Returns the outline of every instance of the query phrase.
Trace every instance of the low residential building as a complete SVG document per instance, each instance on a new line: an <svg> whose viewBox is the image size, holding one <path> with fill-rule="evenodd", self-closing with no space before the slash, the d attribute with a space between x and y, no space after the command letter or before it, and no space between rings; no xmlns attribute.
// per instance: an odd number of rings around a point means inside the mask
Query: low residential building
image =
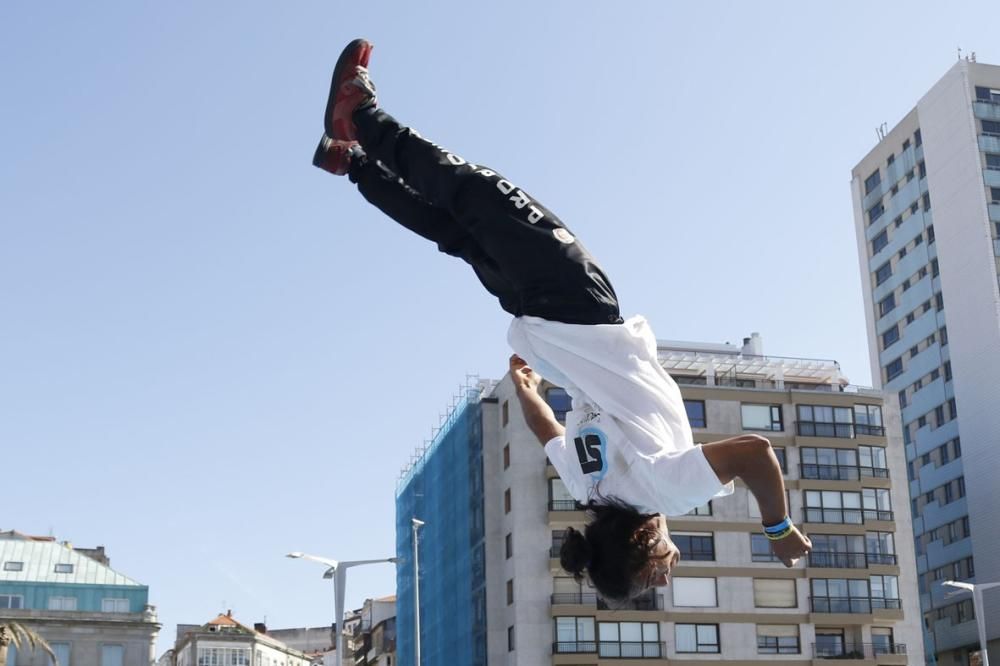
<svg viewBox="0 0 1000 666"><path fill-rule="evenodd" d="M0 533L0 622L11 621L20 623L36 631L49 642L62 666L148 666L155 661L155 639L160 628L154 607L149 604L147 587L112 569L103 548L91 549L75 549L68 543L60 543L51 537L34 537L12 531ZM50 662L45 653L11 650L8 654L8 666L48 666Z"/></svg>
<svg viewBox="0 0 1000 666"><path fill-rule="evenodd" d="M392 666L396 661L396 597L394 595L376 599L366 599L361 610L356 613L356 621L349 624L345 623L345 630L350 632L348 639L348 654L352 654L355 666Z"/></svg>
<svg viewBox="0 0 1000 666"><path fill-rule="evenodd" d="M308 655L261 631L247 627L233 618L230 610L201 626L179 625L177 642L174 647L171 666L309 666L314 662Z"/></svg>

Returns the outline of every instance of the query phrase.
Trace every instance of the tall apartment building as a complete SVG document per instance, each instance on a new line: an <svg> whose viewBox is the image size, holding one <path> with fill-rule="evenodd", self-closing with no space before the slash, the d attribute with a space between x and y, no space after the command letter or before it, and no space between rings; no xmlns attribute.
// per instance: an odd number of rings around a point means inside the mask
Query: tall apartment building
<svg viewBox="0 0 1000 666"><path fill-rule="evenodd" d="M744 664L778 661L802 666L826 658L861 664L921 664L923 660L902 447L898 437L898 412L883 408L881 392L848 386L834 361L763 357L756 335L743 345L660 344L661 363L679 381L698 443L746 432L763 433L771 439L783 463L791 515L813 539L814 553L791 570L776 562L760 529L759 511L751 495L740 485L733 496L713 501L690 515L667 521L684 557L668 587L655 589L626 608L608 609L591 589L567 576L557 561L564 528L582 525L585 517L546 461L543 449L525 425L509 377L476 398L481 435L485 600L486 653L489 664L519 665L616 663L618 659L638 659L651 664L691 664L707 660ZM546 398L559 416L569 409L567 394L557 387L544 386ZM422 617L458 615L447 606L422 602ZM438 550L430 536L421 543L421 583L434 574L424 567L425 553ZM427 500L449 491L426 485L422 497ZM400 644L413 627L400 621Z"/></svg>
<svg viewBox="0 0 1000 666"><path fill-rule="evenodd" d="M900 409L908 475L927 653L940 664L968 664L969 652L979 648L971 596L940 585L948 579L985 583L1000 581L1000 516L993 496L1000 473L1000 409L1000 291L998 287L1000 240L1000 67L960 59L852 171L852 191L873 377ZM985 621L994 660L1000 657L1000 592L985 592Z"/></svg>
<svg viewBox="0 0 1000 666"><path fill-rule="evenodd" d="M62 666L146 666L155 660L155 638L160 629L154 607L148 604L149 588L112 569L103 549L74 549L69 543L60 543L51 537L33 537L11 531L0 533L0 624L10 621L22 624L35 631L48 641ZM7 666L48 666L51 662L44 652L12 649L7 656Z"/></svg>

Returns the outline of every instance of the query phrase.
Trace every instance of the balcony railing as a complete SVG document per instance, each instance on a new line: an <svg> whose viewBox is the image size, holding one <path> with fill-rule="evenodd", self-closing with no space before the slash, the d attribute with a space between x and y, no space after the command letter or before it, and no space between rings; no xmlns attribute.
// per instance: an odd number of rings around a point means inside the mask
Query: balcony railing
<svg viewBox="0 0 1000 666"><path fill-rule="evenodd" d="M800 475L802 479L829 480L854 481L859 480L861 475L860 469L854 466L804 463L800 465Z"/></svg>
<svg viewBox="0 0 1000 666"><path fill-rule="evenodd" d="M583 510L580 504L574 500L549 500L548 507L549 511L574 511Z"/></svg>
<svg viewBox="0 0 1000 666"><path fill-rule="evenodd" d="M894 521L894 512L890 510L870 509L860 509L852 508L848 509L836 508L804 507L803 512L804 522L811 523L849 524L861 525L868 521Z"/></svg>
<svg viewBox="0 0 1000 666"><path fill-rule="evenodd" d="M896 554L891 554L871 552L867 552L865 555L869 566L874 565L896 565L898 561Z"/></svg>
<svg viewBox="0 0 1000 666"><path fill-rule="evenodd" d="M562 545L560 544L558 545L552 545L550 548L550 558L561 558L561 551Z"/></svg>
<svg viewBox="0 0 1000 666"><path fill-rule="evenodd" d="M907 654L906 645L901 643L874 644L870 643L848 643L837 645L825 645L813 643L813 653L815 659L874 659L877 655L892 654L898 654L903 655Z"/></svg>
<svg viewBox="0 0 1000 666"><path fill-rule="evenodd" d="M867 568L868 564L864 552L847 552L817 551L813 550L808 554L808 563L810 567L827 568Z"/></svg>
<svg viewBox="0 0 1000 666"><path fill-rule="evenodd" d="M874 597L810 597L812 613L852 613L871 614L873 609L879 610L886 609L901 609L901 600L897 599Z"/></svg>
<svg viewBox="0 0 1000 666"><path fill-rule="evenodd" d="M597 597L596 593L554 593L551 597L551 603L554 605L593 605L597 603Z"/></svg>
<svg viewBox="0 0 1000 666"><path fill-rule="evenodd" d="M889 468L871 467L867 467L863 466L859 467L861 476L871 478L882 478L889 479Z"/></svg>
<svg viewBox="0 0 1000 666"><path fill-rule="evenodd" d="M553 654L568 654L595 653L602 657L611 658L662 659L666 653L664 643L660 642L579 641L558 641L553 644Z"/></svg>
<svg viewBox="0 0 1000 666"><path fill-rule="evenodd" d="M804 507L804 522L811 523L857 524L863 524L864 520L862 509L844 509L834 508Z"/></svg>
<svg viewBox="0 0 1000 666"><path fill-rule="evenodd" d="M866 521L872 521L876 520L881 521L894 521L894 514L892 510L863 509L863 519Z"/></svg>
<svg viewBox="0 0 1000 666"><path fill-rule="evenodd" d="M803 436L819 437L850 438L854 438L854 427L852 423L821 422L811 421L796 421L796 431L798 435Z"/></svg>
<svg viewBox="0 0 1000 666"><path fill-rule="evenodd" d="M602 599L598 598L596 607L600 610L632 610L647 611L664 610L663 596L649 591L638 597L630 600L621 604L609 605Z"/></svg>
<svg viewBox="0 0 1000 666"><path fill-rule="evenodd" d="M876 436L881 437L885 435L885 430L884 426L843 422L796 421L796 433L801 436L818 437L853 438L860 436Z"/></svg>

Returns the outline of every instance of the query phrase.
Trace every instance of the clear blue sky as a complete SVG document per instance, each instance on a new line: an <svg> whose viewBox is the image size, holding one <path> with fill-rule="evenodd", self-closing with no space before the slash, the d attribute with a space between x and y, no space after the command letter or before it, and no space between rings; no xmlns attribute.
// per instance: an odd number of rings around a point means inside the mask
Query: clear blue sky
<svg viewBox="0 0 1000 666"><path fill-rule="evenodd" d="M498 169L559 214L605 265L628 313L645 313L660 338L722 342L760 331L768 354L838 359L853 383L870 383L849 189L849 169L875 144L875 126L898 121L955 60L958 45L996 64L995 3L784 3L710 3L450 2L424 3L216 1L120 2L2 3L0 15L0 443L3 474L0 526L108 548L115 567L148 585L165 625L157 652L171 646L175 623L203 622L228 607L246 623L267 617L270 626L323 625L332 619L331 596L314 567L282 558L291 549L356 560L393 554L394 480L468 373L497 378L506 371L506 316L463 266L370 209L348 183L311 167L333 64L347 40L364 35L376 44L371 67L384 107L444 146ZM350 573L348 603L393 592L392 567L371 567Z"/></svg>

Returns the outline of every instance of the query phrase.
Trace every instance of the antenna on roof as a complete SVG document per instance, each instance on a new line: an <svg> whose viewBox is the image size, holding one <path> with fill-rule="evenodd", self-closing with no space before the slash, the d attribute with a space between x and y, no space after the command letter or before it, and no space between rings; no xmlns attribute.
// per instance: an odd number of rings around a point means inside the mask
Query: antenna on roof
<svg viewBox="0 0 1000 666"><path fill-rule="evenodd" d="M961 47L958 47L957 50L957 59L960 60L962 59L962 51Z"/></svg>
<svg viewBox="0 0 1000 666"><path fill-rule="evenodd" d="M887 123L883 122L881 125L876 128L876 132L879 143L880 142L885 139L887 132Z"/></svg>

